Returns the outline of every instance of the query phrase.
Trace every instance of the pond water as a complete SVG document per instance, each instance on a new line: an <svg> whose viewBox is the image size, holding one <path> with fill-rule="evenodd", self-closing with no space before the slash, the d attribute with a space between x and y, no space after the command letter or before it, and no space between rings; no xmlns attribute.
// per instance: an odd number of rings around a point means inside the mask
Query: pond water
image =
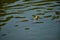
<svg viewBox="0 0 60 40"><path fill-rule="evenodd" d="M60 40L60 28L59 30L60 26L60 4L59 6L60 2L59 0L57 0L53 1L55 0L48 0L50 1L46 0L1 0L0 3L0 40ZM38 19L36 20L34 19L36 15L37 17L38 15Z"/></svg>

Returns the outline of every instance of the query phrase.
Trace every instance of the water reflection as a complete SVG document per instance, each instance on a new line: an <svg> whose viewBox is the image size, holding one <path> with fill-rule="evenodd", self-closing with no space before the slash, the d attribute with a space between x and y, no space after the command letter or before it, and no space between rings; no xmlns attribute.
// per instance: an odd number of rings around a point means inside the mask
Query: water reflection
<svg viewBox="0 0 60 40"><path fill-rule="evenodd" d="M41 0L41 1L38 1L38 0L35 1L35 0L5 0L3 1L3 0L1 0L1 4L0 4L0 25L1 26L0 29L2 31L5 32L7 29L11 29L12 31L11 33L15 34L15 33L17 33L17 35L20 35L19 37L21 36L21 34L24 34L25 35L25 34L29 34L27 36L30 36L31 34L33 37L34 35L38 35L39 34L39 38L42 35L40 33L42 33L43 34L46 30L54 29L55 30L54 28L54 22L59 22L60 23L60 9L59 8L60 8L59 2L60 3L58 0L57 1L53 1L53 0ZM23 30L30 30L31 27L32 30L27 33L26 33L26 31ZM50 26L50 27L49 26L47 26L47 29L45 28L45 26L51 24L52 25L53 24L53 26ZM6 36L7 35L2 33L2 36ZM52 32L56 32L51 30ZM18 27L18 28L15 28L15 27ZM42 28L42 31L41 31L41 28ZM28 26L27 28L26 26ZM4 28L4 30L2 30ZM37 30L37 32L35 32ZM33 33L34 35L32 35ZM39 39L36 37L37 39ZM48 21L50 21L48 22ZM52 27L50 28L50 27ZM50 31L49 31L51 33ZM31 33L31 32L33 32ZM48 19L47 18L48 18ZM32 19L32 20L31 19ZM55 21L54 20L55 20ZM18 22L17 22L18 21ZM53 21L53 22L52 21ZM52 23L51 22L52 22ZM16 23L16 24L15 23ZM39 27L38 27L39 26ZM49 27L49 28L48 28ZM52 28L53 27L53 28ZM45 28L45 29L44 29ZM47 32L48 32L48 31ZM25 33L25 34L24 33ZM46 34L46 33L45 33ZM53 34L52 34L53 35ZM3 39L4 40L4 39ZM5 39L6 40L6 39ZM40 39L39 40L40 40Z"/></svg>

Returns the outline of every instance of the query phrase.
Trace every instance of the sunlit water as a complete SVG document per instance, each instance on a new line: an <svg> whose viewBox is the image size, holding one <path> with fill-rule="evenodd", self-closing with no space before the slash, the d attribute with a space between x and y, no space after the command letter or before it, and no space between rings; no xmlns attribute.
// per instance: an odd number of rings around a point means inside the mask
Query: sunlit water
<svg viewBox="0 0 60 40"><path fill-rule="evenodd" d="M14 0L10 2L10 0L9 1L5 1L7 2L3 1L5 2L1 1L0 8L0 40L59 40L60 38L60 30L59 32L60 28L60 24L59 26L60 20L60 7L59 3L60 3L59 1L52 1L38 0L32 0L28 1L28 0L23 1L25 0L20 0L16 1L16 0L14 2ZM38 15L39 16L38 20L34 20L34 15Z"/></svg>

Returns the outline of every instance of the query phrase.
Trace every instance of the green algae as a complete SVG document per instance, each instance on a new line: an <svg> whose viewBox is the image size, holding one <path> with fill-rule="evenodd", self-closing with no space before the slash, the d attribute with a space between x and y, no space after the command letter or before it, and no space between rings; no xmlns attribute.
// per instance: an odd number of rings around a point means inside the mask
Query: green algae
<svg viewBox="0 0 60 40"><path fill-rule="evenodd" d="M37 8L32 8L28 10L35 10L40 8L35 7Z"/></svg>

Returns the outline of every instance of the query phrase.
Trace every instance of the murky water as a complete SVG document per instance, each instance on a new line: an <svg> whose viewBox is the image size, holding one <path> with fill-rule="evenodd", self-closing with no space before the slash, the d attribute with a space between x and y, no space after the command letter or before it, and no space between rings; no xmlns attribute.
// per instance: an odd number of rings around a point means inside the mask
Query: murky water
<svg viewBox="0 0 60 40"><path fill-rule="evenodd" d="M53 1L49 0L50 1L46 0L8 0L4 1L6 0L1 0L0 3L0 40L59 40L60 38L60 28L59 30L60 26L59 23L60 25L60 4L59 6L60 2L59 0L55 1L57 0ZM38 20L34 20L36 19L35 16L38 16Z"/></svg>

